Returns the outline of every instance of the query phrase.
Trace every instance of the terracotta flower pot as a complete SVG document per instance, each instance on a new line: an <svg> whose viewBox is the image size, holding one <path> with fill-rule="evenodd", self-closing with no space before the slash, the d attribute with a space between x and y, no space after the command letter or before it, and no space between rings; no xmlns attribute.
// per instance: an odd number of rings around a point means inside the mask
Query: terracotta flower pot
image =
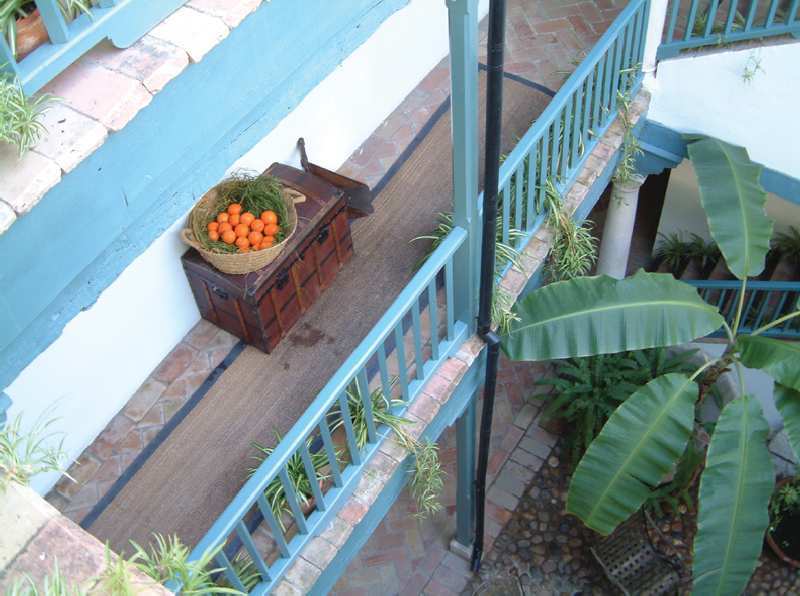
<svg viewBox="0 0 800 596"><path fill-rule="evenodd" d="M38 8L28 16L16 21L16 39L15 39L17 55L17 60L20 60L48 41L50 41Z"/></svg>
<svg viewBox="0 0 800 596"><path fill-rule="evenodd" d="M777 540L773 538L772 533L769 528L766 533L766 539L768 544L777 557L782 561L795 568L800 568L800 561L794 559L784 552ZM778 482L775 488L776 493L782 486L794 480L793 478L784 478ZM800 518L800 514L797 513L795 517Z"/></svg>

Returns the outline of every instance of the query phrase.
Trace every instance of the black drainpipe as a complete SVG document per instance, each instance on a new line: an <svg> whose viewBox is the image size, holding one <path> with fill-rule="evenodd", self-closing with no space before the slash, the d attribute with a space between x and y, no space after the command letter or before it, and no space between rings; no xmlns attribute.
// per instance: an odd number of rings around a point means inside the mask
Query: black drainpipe
<svg viewBox="0 0 800 596"><path fill-rule="evenodd" d="M506 0L490 0L487 69L486 134L483 217L478 322L478 334L487 345L487 358L475 488L476 517L475 532L470 568L475 572L479 572L483 551L486 480L500 346L500 339L491 329L491 305L495 282L495 247L502 116L502 97Z"/></svg>

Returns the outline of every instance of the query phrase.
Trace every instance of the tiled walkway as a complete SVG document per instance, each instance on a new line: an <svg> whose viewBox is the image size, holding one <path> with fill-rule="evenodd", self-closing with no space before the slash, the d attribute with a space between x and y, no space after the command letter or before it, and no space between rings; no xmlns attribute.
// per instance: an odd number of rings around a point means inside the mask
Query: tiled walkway
<svg viewBox="0 0 800 596"><path fill-rule="evenodd" d="M82 522L141 452L146 449L184 403L201 390L212 372L236 346L236 338L201 321L164 361L68 472L77 482L61 481L47 497L49 501L75 521ZM451 594L459 592L466 584L466 564L445 549L454 529L455 484L450 482L443 498L448 507L439 517L422 523L408 514L414 503L404 494L336 587L340 594L413 593ZM552 89L557 89L624 5L623 0L510 0L508 10L506 71ZM342 172L376 186L449 94L449 68L447 58L436 67L341 168ZM498 443L493 445L490 472L495 475L514 452L505 474L506 489L515 485L514 474L523 479L540 460L523 448L536 449L525 435L536 411L523 405L523 397L536 368L504 363L495 426ZM490 538L498 534L516 502L513 494L495 487L486 530ZM454 476L455 432L448 431L441 439L442 461ZM481 61L485 56L486 21L481 24ZM532 427L537 439L549 441L536 427Z"/></svg>

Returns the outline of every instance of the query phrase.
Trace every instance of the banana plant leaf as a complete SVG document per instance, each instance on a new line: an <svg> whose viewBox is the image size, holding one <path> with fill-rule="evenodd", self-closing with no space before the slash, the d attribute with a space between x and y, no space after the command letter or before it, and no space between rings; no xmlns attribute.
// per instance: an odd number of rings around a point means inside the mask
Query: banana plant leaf
<svg viewBox="0 0 800 596"><path fill-rule="evenodd" d="M728 403L719 417L708 450L699 490L698 529L694 541L693 577L693 594L726 596L743 592L755 568L763 543L764 533L769 523L768 505L774 486L773 465L766 445L768 426L757 399L747 394Z"/></svg>
<svg viewBox="0 0 800 596"><path fill-rule="evenodd" d="M762 370L768 374L778 383L796 390L800 390L800 343L787 341L764 337L760 336L742 336L737 339L737 346L740 351L740 359L745 366Z"/></svg>
<svg viewBox="0 0 800 596"><path fill-rule="evenodd" d="M765 214L766 194L760 183L762 167L751 161L745 148L730 144L715 138L703 137L688 144L687 151L698 178L701 202L705 211L711 235L717 243L730 270L737 278L742 279L760 274L763 270L772 235L773 223Z"/></svg>
<svg viewBox="0 0 800 596"><path fill-rule="evenodd" d="M576 515L589 527L605 536L640 508L652 491L671 470L685 450L693 428L694 405L698 395L698 386L684 374L670 373L654 379L631 395L611 416L578 465L571 481L567 501L567 511Z"/></svg>
<svg viewBox="0 0 800 596"><path fill-rule="evenodd" d="M776 406L783 419L784 425L784 429L797 459L800 459L800 392L783 386L776 383L774 391Z"/></svg>
<svg viewBox="0 0 800 596"><path fill-rule="evenodd" d="M502 349L511 359L534 361L576 357L682 344L717 331L723 324L723 319L716 309L701 299L694 288L677 280L671 275L640 271L632 277L618 280L605 276L579 278L550 284L533 292L516 304L515 312L520 319L512 324L510 332L503 338Z"/></svg>

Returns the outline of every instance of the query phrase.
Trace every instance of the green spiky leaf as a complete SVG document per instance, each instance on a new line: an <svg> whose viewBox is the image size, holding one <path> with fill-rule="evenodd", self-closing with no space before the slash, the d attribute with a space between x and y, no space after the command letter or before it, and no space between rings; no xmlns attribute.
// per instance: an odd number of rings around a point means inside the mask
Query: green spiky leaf
<svg viewBox="0 0 800 596"><path fill-rule="evenodd" d="M745 366L762 370L768 374L778 383L796 390L800 391L800 343L792 342L761 336L740 336L737 341L737 345L740 351L740 359Z"/></svg>

